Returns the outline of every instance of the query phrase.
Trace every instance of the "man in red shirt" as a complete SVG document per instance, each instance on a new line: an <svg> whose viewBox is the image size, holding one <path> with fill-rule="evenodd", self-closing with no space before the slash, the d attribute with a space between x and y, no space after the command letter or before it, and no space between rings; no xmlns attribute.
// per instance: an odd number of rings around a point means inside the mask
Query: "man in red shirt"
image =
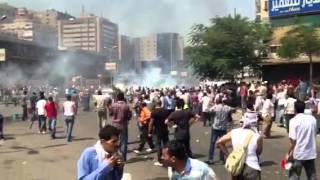
<svg viewBox="0 0 320 180"><path fill-rule="evenodd" d="M45 104L45 108L48 120L49 120L49 130L51 133L51 138L54 139L55 139L56 128L57 114L57 106L53 99L53 97L49 97L47 103Z"/></svg>
<svg viewBox="0 0 320 180"><path fill-rule="evenodd" d="M241 106L244 111L246 109L247 99L248 92L248 88L246 84L247 83L242 82L241 86L240 87L240 92L239 92L241 99Z"/></svg>

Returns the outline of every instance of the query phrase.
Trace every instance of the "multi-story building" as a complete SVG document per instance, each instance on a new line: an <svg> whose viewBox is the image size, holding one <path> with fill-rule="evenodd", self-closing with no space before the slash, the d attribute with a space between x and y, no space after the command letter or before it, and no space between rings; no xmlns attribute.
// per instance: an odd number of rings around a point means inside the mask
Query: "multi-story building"
<svg viewBox="0 0 320 180"><path fill-rule="evenodd" d="M159 33L161 34L157 34L157 55L160 59L162 64L163 72L165 73L169 73L174 70L176 69L177 62L183 60L183 51L184 45L183 38L177 33Z"/></svg>
<svg viewBox="0 0 320 180"><path fill-rule="evenodd" d="M131 68L135 67L135 63L134 46L135 46L134 42L134 38L132 38L128 36L121 35L120 37L119 46L119 58L121 66L120 67L120 71L126 71L131 70L135 71L136 70Z"/></svg>
<svg viewBox="0 0 320 180"><path fill-rule="evenodd" d="M26 8L19 8L16 12L16 18L13 22L9 23L5 23L1 24L1 30L12 32L17 34L18 38L24 40L33 41L44 46L55 47L57 47L57 32L56 28L51 27L38 21Z"/></svg>
<svg viewBox="0 0 320 180"><path fill-rule="evenodd" d="M58 23L59 47L63 48L80 49L88 51L92 51L100 53L107 55L109 60L119 60L118 49L118 25L104 18L93 16L84 16L86 17L75 18L77 19L60 20Z"/></svg>
<svg viewBox="0 0 320 180"><path fill-rule="evenodd" d="M260 22L268 22L269 20L269 13L268 8L269 8L268 4L268 0L256 0L256 20Z"/></svg>
<svg viewBox="0 0 320 180"><path fill-rule="evenodd" d="M160 33L155 35L137 38L136 43L138 47L136 47L136 51L138 51L138 57L136 56L142 63L142 68L153 67L158 67L162 69L162 73L168 74L175 69L179 63L177 62L183 60L183 54L184 42L182 37L177 33Z"/></svg>
<svg viewBox="0 0 320 180"><path fill-rule="evenodd" d="M141 37L139 38L139 42L140 60L143 61L156 61L158 60L157 53L157 37L155 36L148 36L146 37Z"/></svg>

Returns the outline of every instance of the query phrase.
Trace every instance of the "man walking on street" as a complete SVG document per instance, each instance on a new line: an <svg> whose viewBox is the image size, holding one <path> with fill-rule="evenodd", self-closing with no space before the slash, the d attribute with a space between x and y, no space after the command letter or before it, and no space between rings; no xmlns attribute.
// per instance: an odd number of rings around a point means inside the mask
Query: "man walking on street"
<svg viewBox="0 0 320 180"><path fill-rule="evenodd" d="M106 114L107 116L106 111L106 99L102 94L101 90L99 90L98 93L98 95L94 96L95 100L96 109L97 111L97 115L99 123L99 127L100 129L106 125L107 124L106 120L107 122Z"/></svg>
<svg viewBox="0 0 320 180"><path fill-rule="evenodd" d="M151 112L151 119L149 125L149 130L148 136L151 137L152 137L154 131L155 132L156 138L157 153L158 161L153 164L157 166L162 166L162 150L167 143L169 139L168 136L169 132L168 131L167 125L165 124L165 120L166 120L170 113L170 111L165 109L160 106L162 106L161 101L157 101L156 104L155 110Z"/></svg>
<svg viewBox="0 0 320 180"><path fill-rule="evenodd" d="M110 116L112 120L112 126L116 127L120 132L120 152L121 150L123 160L125 161L127 160L127 156L128 136L128 124L131 119L132 115L132 113L129 106L125 101L124 93L120 92L117 95L117 101L113 104L111 105L110 112Z"/></svg>
<svg viewBox="0 0 320 180"><path fill-rule="evenodd" d="M317 157L316 143L316 119L311 115L304 114L305 107L305 103L301 101L297 101L295 104L295 110L297 114L295 117L290 120L289 129L290 127L289 134L289 140L290 140L288 153L285 158L290 161L293 157L293 165L289 172L289 180L299 180L301 175L302 169L303 168L305 169L308 180L316 180L317 178L316 172L315 161Z"/></svg>
<svg viewBox="0 0 320 180"><path fill-rule="evenodd" d="M149 137L148 132L151 115L151 113L149 109L147 108L147 104L144 102L142 102L141 105L141 110L139 118L139 121L141 129L140 139L140 143L139 147L135 150L133 151L138 154L139 153L143 150L144 147L146 142L148 143L149 147L149 148L145 151L150 152L154 149L154 145L152 139L152 137Z"/></svg>
<svg viewBox="0 0 320 180"><path fill-rule="evenodd" d="M35 121L36 119L36 110L37 96L35 92L33 92L30 98L30 106L32 117L31 116L31 121Z"/></svg>
<svg viewBox="0 0 320 180"><path fill-rule="evenodd" d="M185 145L186 150L189 157L192 157L192 153L190 145L190 125L192 125L192 124L200 119L200 116L192 113L191 111L187 110L183 110L184 106L184 101L181 99L177 99L177 103L176 104L177 108L175 112L171 113L167 120L166 119L166 124L167 124L172 127L175 128L175 132L174 137L175 135L175 140L179 141Z"/></svg>
<svg viewBox="0 0 320 180"><path fill-rule="evenodd" d="M46 123L45 108L46 100L44 94L44 92L40 92L40 97L36 104L36 107L38 118L39 125L38 123L39 129L39 133L45 134L46 132Z"/></svg>
<svg viewBox="0 0 320 180"><path fill-rule="evenodd" d="M71 96L72 95L67 95L67 100L63 105L63 113L65 117L66 126L67 130L67 141L70 142L71 142L72 136L72 132L75 119L75 116L77 111L76 106L74 101L72 101Z"/></svg>
<svg viewBox="0 0 320 180"><path fill-rule="evenodd" d="M51 138L54 139L57 137L55 135L56 131L57 115L57 106L53 99L54 98L50 96L48 99L48 102L45 104L45 108L48 120L48 124L49 130L51 133Z"/></svg>
<svg viewBox="0 0 320 180"><path fill-rule="evenodd" d="M27 104L27 91L23 91L23 94L21 98L22 115L22 121L24 121L28 119Z"/></svg>
<svg viewBox="0 0 320 180"><path fill-rule="evenodd" d="M227 133L228 123L232 121L231 116L232 113L234 109L224 103L227 101L219 99L215 102L217 103L213 108L214 120L211 131L210 145L209 150L209 160L206 162L209 164L214 164L214 154L216 146L216 141L217 143L218 139L225 135ZM223 152L221 150L220 152L220 161L224 162L225 161Z"/></svg>
<svg viewBox="0 0 320 180"><path fill-rule="evenodd" d="M204 95L203 96L201 100L200 101L201 105L202 103L202 116L203 126L205 127L207 123L207 121L209 122L209 126L211 126L211 121L210 112L209 112L211 107L212 101L210 97L208 96L206 92L202 94ZM207 92L210 93L210 92L211 91Z"/></svg>

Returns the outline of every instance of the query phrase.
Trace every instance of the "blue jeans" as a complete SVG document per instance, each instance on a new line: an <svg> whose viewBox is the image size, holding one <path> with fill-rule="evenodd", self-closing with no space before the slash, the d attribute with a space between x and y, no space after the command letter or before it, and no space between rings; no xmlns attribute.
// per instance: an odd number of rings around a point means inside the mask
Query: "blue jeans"
<svg viewBox="0 0 320 180"><path fill-rule="evenodd" d="M122 155L124 161L128 160L127 159L128 142L128 129L127 127L123 129L122 128L120 135L120 151Z"/></svg>
<svg viewBox="0 0 320 180"><path fill-rule="evenodd" d="M46 130L46 116L42 115L39 115L38 117L38 121L39 131L41 132L45 132Z"/></svg>
<svg viewBox="0 0 320 180"><path fill-rule="evenodd" d="M276 120L277 124L282 125L285 123L284 120L284 105L278 105L276 111Z"/></svg>
<svg viewBox="0 0 320 180"><path fill-rule="evenodd" d="M54 138L55 138L56 128L56 122L57 122L56 118L49 118L49 123L48 121L49 125L49 129L51 132L51 137Z"/></svg>
<svg viewBox="0 0 320 180"><path fill-rule="evenodd" d="M65 123L66 121L67 133L67 141L70 142L71 142L72 133L74 122L75 117L73 116L66 116Z"/></svg>
<svg viewBox="0 0 320 180"><path fill-rule="evenodd" d="M211 136L210 142L209 155L209 160L214 160L214 154L216 143L218 139L219 138L226 134L228 132L225 130L221 130L213 129L212 127ZM220 149L220 160L224 161L224 155L222 151Z"/></svg>

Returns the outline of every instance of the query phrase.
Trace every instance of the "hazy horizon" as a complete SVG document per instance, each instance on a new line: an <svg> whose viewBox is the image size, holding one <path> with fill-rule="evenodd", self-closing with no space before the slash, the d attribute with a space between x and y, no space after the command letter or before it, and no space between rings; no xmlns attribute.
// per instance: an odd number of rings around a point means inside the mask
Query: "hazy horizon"
<svg viewBox="0 0 320 180"><path fill-rule="evenodd" d="M183 36L186 36L190 31L191 26L195 24L202 23L207 24L212 17L219 16L223 16L234 13L234 8L236 8L238 13L251 19L253 19L255 14L255 0L245 0L241 2L234 0L152 0L98 0L92 0L90 1L82 0L10 0L0 0L1 3L7 3L10 5L17 7L25 7L29 9L40 11L48 9L55 9L62 12L67 12L72 15L78 17L84 5L86 12L95 14L97 16L102 16L119 25L120 34L137 37L140 36L146 36L157 33L166 32L175 32L179 33Z"/></svg>

